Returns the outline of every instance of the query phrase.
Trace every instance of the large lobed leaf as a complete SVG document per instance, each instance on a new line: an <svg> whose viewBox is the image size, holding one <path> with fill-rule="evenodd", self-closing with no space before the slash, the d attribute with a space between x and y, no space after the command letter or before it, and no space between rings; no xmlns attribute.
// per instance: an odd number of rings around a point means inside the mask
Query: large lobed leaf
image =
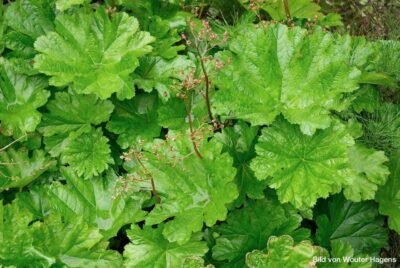
<svg viewBox="0 0 400 268"><path fill-rule="evenodd" d="M125 13L116 13L109 17L104 8L100 8L94 13L80 9L72 14L57 15L55 31L38 38L35 43L35 48L41 53L35 57L35 67L41 72L51 76L50 84L60 87L70 85L77 93L94 94L105 100L116 92L119 99L132 98L135 94L133 83L130 75L139 64L138 57L150 52L151 48L148 44L154 40L147 32L139 31L139 25L137 20Z"/></svg>
<svg viewBox="0 0 400 268"><path fill-rule="evenodd" d="M140 94L131 100L119 101L115 101L115 110L107 124L107 129L112 132L119 135L117 142L123 148L127 148L135 143L139 140L150 141L154 138L160 136L161 128L157 123L158 116L157 111L159 101L156 94Z"/></svg>
<svg viewBox="0 0 400 268"><path fill-rule="evenodd" d="M325 257L338 258L342 261L340 263L336 262L331 262L327 261L318 263L318 267L327 268L344 268L348 267L357 268L369 268L373 267L373 262L370 262L369 256L361 254L355 254L354 250L350 243L339 240L334 240L331 244L331 249L330 254ZM347 261L346 262L346 258L355 258L353 259L361 258L366 261L353 262Z"/></svg>
<svg viewBox="0 0 400 268"><path fill-rule="evenodd" d="M149 188L149 172L154 180L155 186L161 200L149 214L146 219L146 224L152 225L160 223L172 217L174 218L165 224L163 234L169 241L183 243L189 240L192 233L202 230L203 222L208 226L212 226L219 220L225 220L227 213L227 205L235 200L238 194L234 180L235 170L232 166L233 162L231 157L225 153L221 154L222 145L214 140L203 142L199 149L203 156L203 160L199 158L194 153L188 134L177 134L170 132L168 141L156 140L147 146L147 150L143 154L141 162L146 167L146 171L134 160L129 171L140 180L144 180Z"/></svg>
<svg viewBox="0 0 400 268"><path fill-rule="evenodd" d="M349 151L349 162L351 170L351 173L354 178L353 182L348 186L344 186L344 194L347 199L356 202L363 200L373 200L379 185L384 185L390 172L387 166L384 165L388 160L383 151L377 151L358 144L355 145L351 147Z"/></svg>
<svg viewBox="0 0 400 268"><path fill-rule="evenodd" d="M289 234L296 236L296 240L300 240L308 238L308 232L304 229L298 230L302 219L295 209L289 205L281 205L274 195L264 199L255 201L251 200L245 203L243 208L235 210L229 213L227 218L227 222L216 227L215 230L220 236L216 239L216 244L213 248L213 258L217 260L227 260L223 267L244 267L245 257L247 252L257 249L261 250L265 248L267 241L270 236L277 236Z"/></svg>
<svg viewBox="0 0 400 268"><path fill-rule="evenodd" d="M62 175L68 182L64 185L60 183L55 183L48 187L43 192L47 200L50 207L66 218L72 221L76 218L82 216L87 224L97 227L105 238L114 237L123 225L142 220L146 213L141 209L144 197L143 195L129 196L124 196L114 195L116 180L115 176L108 175L103 178L99 177L91 180L83 180L76 175L70 168L61 168Z"/></svg>
<svg viewBox="0 0 400 268"><path fill-rule="evenodd" d="M76 171L79 176L83 176L85 178L89 178L93 176L97 176L107 169L109 165L115 163L111 155L111 150L108 143L109 139L103 136L101 129L93 129L89 132L85 133L70 141L68 145L62 153L60 158L62 163L70 165L73 170Z"/></svg>
<svg viewBox="0 0 400 268"><path fill-rule="evenodd" d="M117 252L107 249L109 243L104 241L98 229L89 226L82 221L79 217L75 218L73 222L64 221L61 216L56 214L48 216L43 221L34 221L33 215L24 207L19 204L17 199L13 204L3 206L0 202L0 264L7 265L14 265L18 267L24 267L28 264L34 267L51 267L64 265L68 267L120 267L121 263L121 257Z"/></svg>
<svg viewBox="0 0 400 268"><path fill-rule="evenodd" d="M318 227L316 237L319 244L325 248L330 249L335 241L340 241L344 243L349 243L353 248L356 254L363 253L373 255L378 254L380 249L386 245L388 238L387 231L384 227L384 221L383 216L379 215L377 207L375 203L371 201L358 203L354 203L346 200L342 195L335 195L326 200L322 201L319 205L316 215L316 222Z"/></svg>
<svg viewBox="0 0 400 268"><path fill-rule="evenodd" d="M0 153L0 192L6 189L13 188L21 188L31 183L47 170L53 166L54 166L55 162L46 157L44 152L40 150L35 150L30 157L30 151L23 149L16 150L10 147L9 149Z"/></svg>
<svg viewBox="0 0 400 268"><path fill-rule="evenodd" d="M255 125L271 124L278 114L282 113L290 123L299 124L303 133L311 135L318 129L324 129L329 127L331 123L330 110L340 111L347 107L349 103L343 99L345 93L352 92L358 88L358 78L361 73L352 61L353 46L351 38L347 36L343 37L323 32L314 32L310 34L305 30L297 27L289 28L283 25L278 24L257 28L252 25L244 25L236 34L229 43L229 50L219 53L217 57L227 64L214 78L216 84L220 89L215 95L213 103L216 112L227 117L243 119ZM368 50L363 52L369 54Z"/></svg>
<svg viewBox="0 0 400 268"><path fill-rule="evenodd" d="M23 75L17 73L14 66L10 63L4 60L0 60L0 109L1 131L5 135L9 136L13 135L16 139L29 132L33 132L41 120L42 114L36 110L45 104L50 94L45 88L47 87L47 81L42 77L30 77Z"/></svg>
<svg viewBox="0 0 400 268"><path fill-rule="evenodd" d="M43 121L39 128L45 137L44 141L47 150L53 156L61 156L61 163L68 164L80 175L86 178L97 175L107 169L109 165L113 163L111 156L111 151L108 143L108 139L103 134L100 128L92 128L108 120L115 106L109 100L100 100L94 95L87 95L69 94L65 92L55 93L55 98L48 103L46 107L49 112L44 114Z"/></svg>
<svg viewBox="0 0 400 268"><path fill-rule="evenodd" d="M384 215L388 215L388 221L389 227L397 232L400 232L400 151L396 151L390 158L389 166L391 174L386 184L380 187L376 195L376 199L379 204L379 212Z"/></svg>
<svg viewBox="0 0 400 268"><path fill-rule="evenodd" d="M158 268L170 268L181 267L187 257L203 256L208 250L205 242L201 241L201 234L194 234L191 239L183 244L173 243L164 238L163 233L164 225L160 224L157 228L146 226L142 229L135 225L133 225L131 229L126 232L131 242L125 247L124 254L124 267Z"/></svg>
<svg viewBox="0 0 400 268"><path fill-rule="evenodd" d="M320 7L315 3L311 0L288 0L288 6L292 17L301 19L305 18L314 19L317 15L317 17L321 17L323 13L320 13ZM287 19L284 5L284 1L278 0L269 0L261 4L261 8L268 12L272 19L277 20L283 20Z"/></svg>
<svg viewBox="0 0 400 268"><path fill-rule="evenodd" d="M8 6L4 15L5 19L5 23L9 28L4 37L6 46L13 51L10 55L17 57L23 57L32 58L36 53L33 45L36 38L53 30L54 26L53 22L55 17L53 6L53 0L18 0Z"/></svg>
<svg viewBox="0 0 400 268"><path fill-rule="evenodd" d="M271 268L280 268L283 264L287 267L295 268L312 267L313 263L313 257L321 256L324 252L324 250L317 246L313 246L310 241L303 241L295 245L293 238L287 235L284 235L279 237L273 236L268 239L267 254L264 254L262 251L256 250L247 254L246 259L246 263L249 268L262 268L266 267Z"/></svg>
<svg viewBox="0 0 400 268"><path fill-rule="evenodd" d="M39 129L45 137L73 132L87 132L90 128L91 125L98 125L109 120L110 115L114 109L114 105L110 101L106 100L107 101L100 100L94 95L82 95L64 92L55 93L55 98L49 101L46 107L49 113L44 113L43 121Z"/></svg>
<svg viewBox="0 0 400 268"><path fill-rule="evenodd" d="M171 95L175 95L181 88L180 81L183 80L188 73L190 69L194 69L194 65L192 61L183 56L178 56L172 59L164 59L161 57L149 56L145 56L140 59L140 66L135 71L134 76L133 74L135 84L140 88L148 92L156 89L160 97L164 102L169 99Z"/></svg>
<svg viewBox="0 0 400 268"><path fill-rule="evenodd" d="M246 197L246 196L253 199L260 199L264 197L264 190L267 186L267 182L258 180L255 176L253 171L251 170L250 165L251 160L256 156L255 149L255 145L257 142L258 133L259 129L256 127L249 127L244 121L240 121L232 128L224 128L223 132L215 134L215 138L225 145L224 146L223 150L228 152L234 158L234 167L238 170L235 178L239 193L239 197L235 200L235 205L238 206L242 205Z"/></svg>
<svg viewBox="0 0 400 268"><path fill-rule="evenodd" d="M342 186L347 185L351 183L352 178L348 176L348 150L350 146L354 144L353 138L349 135L344 125L336 121L330 128L323 130L319 130L311 137L303 134L298 126L290 124L284 118L278 118L271 127L263 129L262 134L256 147L257 157L252 161L251 166L254 171L257 178L261 180L267 180L270 187L276 189L280 201L284 203L289 202L298 208L305 207L310 207L314 205L318 198L325 197L332 193L338 192Z"/></svg>

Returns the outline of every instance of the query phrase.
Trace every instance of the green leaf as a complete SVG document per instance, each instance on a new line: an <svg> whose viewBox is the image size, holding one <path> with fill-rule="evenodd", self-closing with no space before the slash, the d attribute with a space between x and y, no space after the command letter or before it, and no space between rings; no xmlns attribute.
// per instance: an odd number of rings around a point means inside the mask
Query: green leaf
<svg viewBox="0 0 400 268"><path fill-rule="evenodd" d="M4 265L7 267L14 265L17 267L22 267L28 263L35 267L49 267L52 260L36 254L32 246L33 238L30 234L28 229L28 225L33 219L33 215L25 208L15 205L9 205L3 206L2 200L0 200L0 265Z"/></svg>
<svg viewBox="0 0 400 268"><path fill-rule="evenodd" d="M142 220L145 214L141 209L144 198L140 195L132 196L119 196L114 193L117 180L115 176L108 175L104 178L95 178L91 180L82 180L69 168L61 168L62 177L66 179L67 184L55 183L49 187L44 188L43 194L45 195L51 208L71 221L77 217L82 216L87 224L97 227L105 239L115 236L120 228L126 224Z"/></svg>
<svg viewBox="0 0 400 268"><path fill-rule="evenodd" d="M90 0L56 0L56 8L61 11L64 11L76 5L80 5L86 3L90 3Z"/></svg>
<svg viewBox="0 0 400 268"><path fill-rule="evenodd" d="M185 105L184 100L175 97L171 97L165 104L161 104L158 110L158 124L163 127L174 130L184 129L188 129L187 114ZM193 116L191 117L196 120L198 118Z"/></svg>
<svg viewBox="0 0 400 268"><path fill-rule="evenodd" d="M267 186L267 182L265 180L261 181L256 178L253 171L250 168L250 162L256 155L254 147L257 141L258 131L258 127L250 127L242 121L240 121L232 128L224 128L221 134L216 134L215 138L225 145L224 146L223 150L230 153L234 160L234 167L238 170L235 178L239 192L239 196L235 202L235 206L240 206L244 201L247 196L253 199L260 199L264 197L264 190Z"/></svg>
<svg viewBox="0 0 400 268"><path fill-rule="evenodd" d="M256 201L250 200L245 203L243 208L234 210L228 214L227 222L215 227L215 231L221 235L216 240L216 244L213 248L213 258L217 260L225 260L229 261L222 267L244 267L245 257L246 253L255 249L264 249L266 245L268 238L273 235L295 234L299 233L301 240L307 238L309 234L304 230L297 230L300 226L302 219L295 209L289 205L284 205L280 204L276 197L272 197Z"/></svg>
<svg viewBox="0 0 400 268"><path fill-rule="evenodd" d="M161 99L165 101L169 99L171 95L175 95L181 88L180 81L184 79L189 70L194 68L193 62L183 56L178 56L170 60L166 60L160 57L149 56L145 56L140 59L140 65L135 72L133 76L134 78L134 83L140 88L150 93L154 89L156 89Z"/></svg>
<svg viewBox="0 0 400 268"><path fill-rule="evenodd" d="M225 63L225 67L219 72L215 74L214 80L219 89L214 96L213 104L216 112L224 117L243 119L254 125L262 125L272 123L278 114L282 113L289 122L300 125L302 132L308 135L312 135L316 129L324 129L329 127L331 123L330 111L341 111L351 103L343 99L345 93L352 92L358 88L358 78L361 73L351 62L353 50L352 42L349 36L343 37L323 32L309 33L305 30L297 27L289 28L279 24L256 28L252 25L241 26L240 30L236 31L229 44L229 50L218 54L217 57Z"/></svg>
<svg viewBox="0 0 400 268"><path fill-rule="evenodd" d="M0 53L3 53L4 49L4 42L3 38L5 29L6 27L4 21L4 6L2 1L0 4Z"/></svg>
<svg viewBox="0 0 400 268"><path fill-rule="evenodd" d="M196 256L192 257L187 257L184 261L182 267L185 268L216 268L211 264L205 266L204 261L204 259L200 257Z"/></svg>
<svg viewBox="0 0 400 268"><path fill-rule="evenodd" d="M360 255L355 255L352 247L350 243L339 240L334 240L336 241L332 241L332 249L330 253L327 257L338 258L342 261L334 263L330 263L329 261L318 263L318 267L327 268L331 267L334 268L344 268L349 267L356 268L354 267L361 268L369 268L373 267L370 260L370 256ZM359 258L366 261L352 262L347 260L352 258L357 259Z"/></svg>
<svg viewBox="0 0 400 268"><path fill-rule="evenodd" d="M380 102L380 97L378 92L376 88L371 85L365 85L361 87L361 90L357 91L355 95L355 99L352 103L352 108L353 108L355 112L360 113L364 111L370 113L374 112L379 106Z"/></svg>
<svg viewBox="0 0 400 268"><path fill-rule="evenodd" d="M282 267L282 263L286 267L295 268L312 267L313 259L314 256L320 256L324 251L323 249L317 246L313 246L310 241L303 241L295 245L293 238L287 235L284 235L279 237L273 236L268 239L267 254L266 254L259 250L252 251L246 255L246 263L249 268L265 268L263 267L277 268Z"/></svg>
<svg viewBox="0 0 400 268"><path fill-rule="evenodd" d="M5 151L0 152L0 192L6 189L13 188L21 188L29 184L35 180L48 169L54 166L55 162L46 157L43 151L39 150L34 150L31 156L28 150L22 148L22 149L17 150L10 148Z"/></svg>
<svg viewBox="0 0 400 268"><path fill-rule="evenodd" d="M158 268L169 268L182 267L184 260L188 257L197 256L202 257L208 250L206 243L201 241L201 234L192 235L192 238L185 243L181 245L175 242L172 243L163 237L164 224L160 224L157 228L146 226L142 229L133 224L130 230L126 231L128 236L131 241L125 248L124 253L124 267Z"/></svg>
<svg viewBox="0 0 400 268"><path fill-rule="evenodd" d="M397 232L400 232L400 169L400 151L396 151L390 158L389 166L391 175L385 185L381 186L380 187L376 195L376 199L379 204L379 212L384 215L388 216L388 221L389 227Z"/></svg>
<svg viewBox="0 0 400 268"><path fill-rule="evenodd" d="M363 146L363 145L356 144L349 149L349 163L352 171L352 175L354 178L353 182L349 185L344 187L344 194L347 199L356 202L367 200L371 200L375 198L375 193L377 190L379 185L384 185L390 172L387 166L383 164L388 161L388 159L383 151L376 151Z"/></svg>
<svg viewBox="0 0 400 268"><path fill-rule="evenodd" d="M158 112L158 124L163 127L166 128L181 132L185 132L186 130L190 128L186 109L184 100L176 97L172 97L165 103L160 105ZM198 94L193 94L188 98L191 99L190 110L194 128L198 128L204 125L209 119L207 115L207 111L206 104L202 95Z"/></svg>
<svg viewBox="0 0 400 268"><path fill-rule="evenodd" d="M88 178L99 175L108 168L108 165L114 163L111 153L110 147L108 143L109 139L103 136L101 129L93 129L89 132L85 133L70 141L61 156L61 162L70 166L76 172L78 176L83 176L84 178Z"/></svg>
<svg viewBox="0 0 400 268"><path fill-rule="evenodd" d="M44 115L43 121L39 129L44 134L46 147L52 156L61 156L62 163L71 165L78 175L87 178L92 176L96 176L108 168L108 164L112 164L111 151L108 144L108 138L103 136L101 129L95 129L92 127L108 120L115 106L108 100L100 100L94 95L86 95L70 94L63 92L55 94L55 99L50 101L46 107L50 111Z"/></svg>
<svg viewBox="0 0 400 268"><path fill-rule="evenodd" d="M110 19L104 8L99 8L96 13L86 13L82 9L72 14L63 14L56 17L56 31L47 34L38 38L35 43L35 48L41 53L35 57L35 68L51 77L50 84L58 87L70 85L75 92L87 94L95 94L104 100L116 92L119 99L133 98L135 93L130 75L139 64L138 57L151 51L149 44L154 40L147 32L139 31L139 25L137 20L125 13L114 13Z"/></svg>
<svg viewBox="0 0 400 268"><path fill-rule="evenodd" d="M350 183L352 178L348 176L347 166L349 161L348 152L349 147L354 144L353 138L348 133L345 126L336 121L330 128L323 130L319 130L311 137L303 134L298 126L292 125L282 118L278 118L269 128L264 128L262 134L256 147L257 157L251 162L251 167L254 171L257 178L261 180L266 179L270 187L277 189L278 198L282 203L291 202L296 208L311 207L316 203L317 199L322 197L327 198L329 194L339 192L341 187Z"/></svg>
<svg viewBox="0 0 400 268"><path fill-rule="evenodd" d="M315 3L311 0L288 0L289 9L291 14L292 18L297 18L301 19L308 18L313 19L317 16L322 18L323 14L319 12L321 8L318 4ZM273 20L281 21L287 19L284 5L284 1L280 0L274 0L270 1L267 1L261 4L261 8L265 10L271 16Z"/></svg>
<svg viewBox="0 0 400 268"><path fill-rule="evenodd" d="M51 215L40 221L35 221L31 213L25 208L20 206L17 199L13 204L8 205L4 207L4 216L0 226L0 264L13 265L20 267L25 267L28 263L34 267L49 267L53 265L59 267L65 266L70 267L121 267L122 262L121 257L117 252L107 249L108 242L103 242L103 238L99 231L95 228L89 227L79 218L75 218L73 222L67 222L63 221L61 216L57 215Z"/></svg>
<svg viewBox="0 0 400 268"><path fill-rule="evenodd" d="M174 0L138 0L134 1L128 0L121 0L123 6L131 10L133 15L141 22L141 26L147 30L152 31L152 35L156 34L157 40L161 37L166 28L165 26L167 23L170 29L169 34L164 36L164 38L168 36L173 37L173 30L176 29L180 32L184 30L187 23L187 19L193 17L191 13L182 11L181 2ZM162 25L158 25L157 21L160 17Z"/></svg>
<svg viewBox="0 0 400 268"><path fill-rule="evenodd" d="M198 147L204 159L200 159L193 151L193 146L190 140L189 133L178 133L168 132L168 141L156 140L151 144L146 145L146 151L140 153L145 170L134 159L128 168L132 176L137 177L139 181L144 180L143 186L150 190L149 173L153 179L155 186L161 200L149 214L146 219L146 224L151 225L158 224L174 216L173 220L167 222L163 231L164 236L171 242L184 243L189 240L192 233L201 231L204 221L207 226L212 226L219 220L225 220L227 213L227 204L233 202L238 195L234 179L236 171L232 166L233 162L232 158L226 153L221 154L222 145L214 140L204 142Z"/></svg>
<svg viewBox="0 0 400 268"><path fill-rule="evenodd" d="M61 133L76 131L81 128L87 128L93 125L99 125L100 123L108 121L113 110L114 106L111 101L105 100L106 101L100 100L94 95L81 95L64 92L55 93L55 100L50 100L46 107L50 113L44 115L43 121L39 130L46 136L50 136Z"/></svg>
<svg viewBox="0 0 400 268"><path fill-rule="evenodd" d="M48 32L53 30L53 26L54 12L52 8L51 0L18 0L8 5L4 16L8 26L15 31L30 37L34 40L40 36Z"/></svg>
<svg viewBox="0 0 400 268"><path fill-rule="evenodd" d="M157 117L158 99L156 94L141 94L130 100L122 101L114 101L116 107L111 119L107 124L107 129L112 132L119 135L117 142L122 148L126 148L134 144L139 140L150 141L154 138L160 135L161 128L157 123Z"/></svg>
<svg viewBox="0 0 400 268"><path fill-rule="evenodd" d="M181 45L174 45L182 40L178 33L175 25L171 24L168 20L165 20L158 16L151 16L148 27L146 30L148 30L152 36L156 37L156 40L153 45L154 46L154 50L152 54L167 59L172 59L178 56L178 52L185 49L185 45L179 44Z"/></svg>
<svg viewBox="0 0 400 268"><path fill-rule="evenodd" d="M322 211L317 211L316 218L317 228L316 238L319 244L330 250L332 241L341 241L344 243L349 243L353 248L355 253L375 254L379 253L380 249L386 245L388 240L388 236L387 231L384 227L384 221L383 217L379 215L377 207L375 203L371 201L356 203L346 201L343 195L336 195L321 203L319 207Z"/></svg>
<svg viewBox="0 0 400 268"><path fill-rule="evenodd" d="M49 112L44 114L39 130L44 135L45 139L46 149L54 156L58 156L65 148L71 140L82 133L86 133L91 130L91 126L100 124L109 120L111 114L115 106L109 101L100 100L94 95L86 95L70 94L65 92L55 93L55 99L49 101L46 107Z"/></svg>
<svg viewBox="0 0 400 268"><path fill-rule="evenodd" d="M64 223L61 216L48 217L45 224L34 223L32 227L32 235L34 238L34 248L39 252L48 257L53 257L55 263L60 263L64 264L68 267L86 267L113 268L121 267L122 261L121 257L117 251L107 250L108 242L102 242L103 238L98 229L86 225L81 219L77 218L72 222Z"/></svg>
<svg viewBox="0 0 400 268"><path fill-rule="evenodd" d="M46 103L50 93L46 90L47 84L45 78L34 76L35 77L30 77L18 74L10 63L0 59L0 109L1 131L5 136L13 136L17 139L28 132L33 132L41 120L41 113L36 110Z"/></svg>
<svg viewBox="0 0 400 268"><path fill-rule="evenodd" d="M38 37L47 33L53 30L54 26L53 22L55 17L52 0L17 0L17 1L8 5L4 16L6 24L11 30L6 33L5 38L6 47L14 51L12 55L19 57L26 57L30 58L34 56L35 52L33 46L34 42Z"/></svg>

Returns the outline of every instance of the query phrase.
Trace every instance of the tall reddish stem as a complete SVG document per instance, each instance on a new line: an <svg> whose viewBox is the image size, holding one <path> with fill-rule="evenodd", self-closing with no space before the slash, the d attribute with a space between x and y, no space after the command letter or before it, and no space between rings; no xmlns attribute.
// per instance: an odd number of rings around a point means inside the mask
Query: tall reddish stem
<svg viewBox="0 0 400 268"><path fill-rule="evenodd" d="M210 83L209 79L204 63L203 58L200 52L198 45L196 45L196 48L200 62L200 63L204 77L205 83L205 100L206 102L208 115L210 120L213 121L214 119L213 114L212 116L211 105L209 95L209 87Z"/></svg>
<svg viewBox="0 0 400 268"><path fill-rule="evenodd" d="M287 19L290 20L292 19L291 16L289 5L288 0L283 0L284 6L285 11Z"/></svg>
<svg viewBox="0 0 400 268"><path fill-rule="evenodd" d="M190 105L187 92L185 92L184 99L187 115L189 123L191 135L191 139L195 153L200 159L204 159L203 158L197 147L197 145L194 139L194 130L192 118L191 116Z"/></svg>
<svg viewBox="0 0 400 268"><path fill-rule="evenodd" d="M134 150L132 150L135 158L139 164L143 169L146 176L150 179L151 183L152 191L153 196L156 198L157 203L160 203L161 201L161 200L156 189L155 183L153 178L151 174L140 159L137 155Z"/></svg>

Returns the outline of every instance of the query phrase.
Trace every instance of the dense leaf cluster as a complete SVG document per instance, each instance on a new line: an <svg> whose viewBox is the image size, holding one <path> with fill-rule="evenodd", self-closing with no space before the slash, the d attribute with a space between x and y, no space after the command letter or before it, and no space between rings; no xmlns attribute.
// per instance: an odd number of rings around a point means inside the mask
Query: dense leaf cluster
<svg viewBox="0 0 400 268"><path fill-rule="evenodd" d="M123 0L109 1L18 0L0 5L0 267L129 267L148 268L255 267L340 267L327 263L316 263L315 258L397 257L388 254L389 233L400 233L400 107L398 101L387 95L386 87L396 90L399 77L400 42L396 41L368 41L362 38L336 34L334 29L342 25L339 14L324 14L314 1L231 1ZM374 267L373 262L361 263L340 263L341 267Z"/></svg>

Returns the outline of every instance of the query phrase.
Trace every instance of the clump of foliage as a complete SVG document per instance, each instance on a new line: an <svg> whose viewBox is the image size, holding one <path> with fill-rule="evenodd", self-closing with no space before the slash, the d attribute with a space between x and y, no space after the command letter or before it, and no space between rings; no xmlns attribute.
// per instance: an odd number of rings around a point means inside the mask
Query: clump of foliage
<svg viewBox="0 0 400 268"><path fill-rule="evenodd" d="M400 43L394 40L372 41L336 31L343 23L341 14L326 12L326 5L309 0L180 1L176 0L117 0L113 1L15 0L0 5L0 267L137 267L144 268L281 267L335 267L317 260L324 258L386 258L390 263L398 256L393 239L400 230L400 107L396 91L400 76L398 65ZM362 263L341 263L342 267L375 267L370 261Z"/></svg>

